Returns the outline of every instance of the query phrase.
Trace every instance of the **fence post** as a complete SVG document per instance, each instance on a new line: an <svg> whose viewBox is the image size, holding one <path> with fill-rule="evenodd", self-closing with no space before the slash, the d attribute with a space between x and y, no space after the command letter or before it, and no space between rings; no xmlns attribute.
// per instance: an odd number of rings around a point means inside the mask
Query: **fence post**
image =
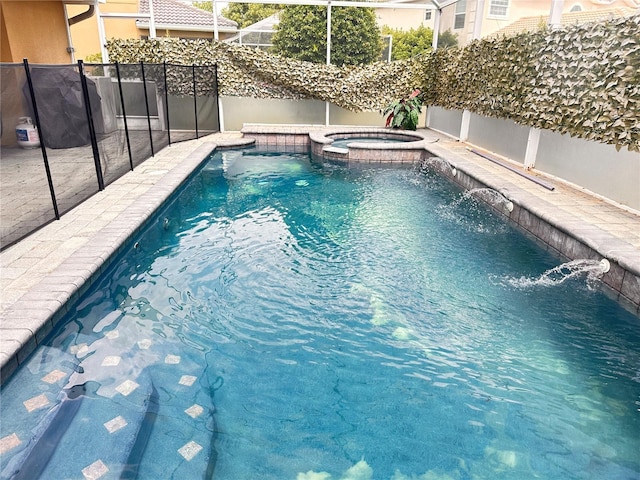
<svg viewBox="0 0 640 480"><path fill-rule="evenodd" d="M219 97L218 73L217 63L214 66L215 88L216 102L218 114L218 132L224 132L224 116L222 106Z"/></svg>
<svg viewBox="0 0 640 480"><path fill-rule="evenodd" d="M44 165L50 193L55 216L56 220L60 220L60 216L54 187L45 144L43 132L40 121L35 95L35 93L28 63L28 60L24 57L23 62L24 67L34 113L34 118L39 135L41 152L43 157Z"/></svg>
<svg viewBox="0 0 640 480"><path fill-rule="evenodd" d="M101 192L105 188L100 159L92 113L86 78L83 68L83 61L79 59L78 64L79 72L84 99L86 113L92 148L96 173L99 189Z"/></svg>
<svg viewBox="0 0 640 480"><path fill-rule="evenodd" d="M459 141L465 142L468 140L469 134L471 116L471 112L467 109L463 110L461 123L459 137Z"/></svg>
<svg viewBox="0 0 640 480"><path fill-rule="evenodd" d="M196 139L200 138L199 137L198 124L197 103L196 89L195 68L195 64L192 64L192 76L193 88L194 110L195 127L196 133Z"/></svg>
<svg viewBox="0 0 640 480"><path fill-rule="evenodd" d="M141 72L145 102L146 111L147 115L148 127L150 142L151 152L151 156L155 156L154 151L152 130L151 123L149 105L148 99L148 95L144 70L144 62L140 61L141 68Z"/></svg>
<svg viewBox="0 0 640 480"><path fill-rule="evenodd" d="M167 133L169 145L171 145L170 124L170 117L168 89L167 74L167 65L166 61L163 61L163 71L164 81L165 99L166 117Z"/></svg>
<svg viewBox="0 0 640 480"><path fill-rule="evenodd" d="M529 129L524 162L524 166L527 171L535 167L535 163L539 144L541 130L534 127L530 127Z"/></svg>
<svg viewBox="0 0 640 480"><path fill-rule="evenodd" d="M116 72L120 97L123 120L127 145L130 166L130 170L133 171L134 168L129 135L127 120L125 105L124 97L122 87L121 77L119 67L119 63L116 61L115 66Z"/></svg>

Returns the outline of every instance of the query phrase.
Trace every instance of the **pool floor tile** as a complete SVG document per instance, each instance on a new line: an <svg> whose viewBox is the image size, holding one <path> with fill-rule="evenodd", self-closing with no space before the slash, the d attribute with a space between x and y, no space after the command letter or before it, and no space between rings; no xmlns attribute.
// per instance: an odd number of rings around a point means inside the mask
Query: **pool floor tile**
<svg viewBox="0 0 640 480"><path fill-rule="evenodd" d="M118 416L103 424L107 431L112 434L128 425L128 423L122 416Z"/></svg>
<svg viewBox="0 0 640 480"><path fill-rule="evenodd" d="M197 404L194 404L194 405L185 410L185 413L194 419L201 415L204 411L203 407Z"/></svg>
<svg viewBox="0 0 640 480"><path fill-rule="evenodd" d="M103 360L101 364L101 366L105 367L116 366L120 364L121 358L120 356L106 356Z"/></svg>
<svg viewBox="0 0 640 480"><path fill-rule="evenodd" d="M127 380L121 384L117 387L116 386L116 390L124 396L128 396L130 394L136 389L139 387L139 384L131 380Z"/></svg>
<svg viewBox="0 0 640 480"><path fill-rule="evenodd" d="M46 383L51 384L55 383L66 376L66 373L56 369L51 372L43 377L42 378L41 380Z"/></svg>
<svg viewBox="0 0 640 480"><path fill-rule="evenodd" d="M190 441L178 450L178 452L185 460L190 461L201 451L203 447L194 441Z"/></svg>
<svg viewBox="0 0 640 480"><path fill-rule="evenodd" d="M113 330L106 333L105 332L105 337L111 340L115 339L119 337L119 333L117 330Z"/></svg>
<svg viewBox="0 0 640 480"><path fill-rule="evenodd" d="M164 361L165 361L166 364L179 364L181 360L181 357L177 355L172 355L170 354L166 356Z"/></svg>
<svg viewBox="0 0 640 480"><path fill-rule="evenodd" d="M178 383L181 385L185 386L189 386L189 387L193 385L197 379L197 377L189 375L183 375L180 379Z"/></svg>
<svg viewBox="0 0 640 480"><path fill-rule="evenodd" d="M69 348L69 352L77 357L82 357L86 355L89 351L89 346L85 343L83 343L78 345L74 345Z"/></svg>
<svg viewBox="0 0 640 480"><path fill-rule="evenodd" d="M16 433L13 433L0 439L0 454L3 454L8 451L14 448L22 443Z"/></svg>
<svg viewBox="0 0 640 480"><path fill-rule="evenodd" d="M109 472L108 468L101 460L97 460L97 461L81 470L86 480L96 480L102 477Z"/></svg>
<svg viewBox="0 0 640 480"><path fill-rule="evenodd" d="M35 410L42 408L50 404L50 402L44 393L23 402L24 405L28 412L30 413Z"/></svg>

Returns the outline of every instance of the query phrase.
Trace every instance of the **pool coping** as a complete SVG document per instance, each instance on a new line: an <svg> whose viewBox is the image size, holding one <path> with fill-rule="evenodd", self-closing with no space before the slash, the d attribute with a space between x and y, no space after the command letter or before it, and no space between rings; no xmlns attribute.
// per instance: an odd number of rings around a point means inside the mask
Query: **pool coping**
<svg viewBox="0 0 640 480"><path fill-rule="evenodd" d="M98 230L89 234L86 242L72 253L0 314L0 349L1 383L9 378L68 311L68 307L86 291L100 274L107 269L131 236L139 231L166 199L170 197L216 148L249 146L255 142L256 147L309 149L311 132L337 129L314 126L253 126L243 128L242 135L216 139L215 134L198 141L184 142L183 147L168 147L156 156L162 158L184 150L186 157L176 160L170 170L153 166L153 159L147 161L153 179L145 178L148 188L116 217ZM457 175L442 168L440 173L467 189L483 186L503 192L514 205L513 212L498 211L548 248L567 258L608 258L612 263L612 269L602 278L616 294L616 298L636 314L640 315L640 248L577 216L553 203L559 196L535 191L541 186L528 187L524 179L471 153L465 145L430 130L426 130L430 139L423 147L427 156L438 156L457 168ZM69 213L86 214L91 202L85 202ZM108 201L110 185L103 196L96 201ZM43 228L43 236L48 228L55 229L60 220ZM348 129L355 133L363 132L362 126ZM640 215L636 215L637 224L640 229ZM137 170L124 176L136 175Z"/></svg>
<svg viewBox="0 0 640 480"><path fill-rule="evenodd" d="M336 163L348 164L353 163L416 163L424 158L426 145L435 140L422 132L382 128L348 128L333 127L309 133L310 151L315 158ZM402 138L407 140L396 143L354 141L346 147L333 147L334 137L342 137L346 135L357 135L362 138L370 137L375 138ZM389 152L393 152L393 157L389 157Z"/></svg>

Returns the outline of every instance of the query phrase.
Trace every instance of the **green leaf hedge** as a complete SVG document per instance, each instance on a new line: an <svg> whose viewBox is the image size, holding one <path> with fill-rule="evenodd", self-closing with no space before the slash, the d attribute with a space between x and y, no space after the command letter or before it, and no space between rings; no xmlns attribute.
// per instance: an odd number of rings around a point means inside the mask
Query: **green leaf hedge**
<svg viewBox="0 0 640 480"><path fill-rule="evenodd" d="M238 45L173 39L133 40L110 40L107 46L111 60L126 63L144 62L207 65L217 64L220 95L262 98L319 99L355 111L380 111L393 100L408 95L416 86L422 89L426 104L452 109L467 109L480 115L510 119L520 124L549 130L640 151L640 14L601 22L570 26L507 37L477 40L462 48L439 49L407 60L358 66L329 66L288 59ZM191 86L189 81L174 78L171 83L174 90L180 91L179 84L184 83L184 94L189 94Z"/></svg>

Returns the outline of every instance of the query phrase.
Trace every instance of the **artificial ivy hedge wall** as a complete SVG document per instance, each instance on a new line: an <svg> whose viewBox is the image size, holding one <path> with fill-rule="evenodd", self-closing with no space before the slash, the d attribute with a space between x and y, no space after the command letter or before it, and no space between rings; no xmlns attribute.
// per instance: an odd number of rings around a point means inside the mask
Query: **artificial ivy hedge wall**
<svg viewBox="0 0 640 480"><path fill-rule="evenodd" d="M273 56L261 51L230 44L167 39L146 41L127 41L113 40L108 43L110 58L121 63L162 62L203 65L218 64L218 75L221 95L267 98L310 98L324 100L354 111L378 111L395 98L406 96L418 85L424 93L425 103L451 109L465 109L487 116L511 119L519 124L541 128L640 151L640 15L601 22L571 26L508 37L477 40L462 48L441 49L408 60L355 67L340 67L315 64ZM188 81L184 93L191 93ZM173 84L180 84L179 79L174 79Z"/></svg>
<svg viewBox="0 0 640 480"><path fill-rule="evenodd" d="M464 48L439 50L425 59L422 75L426 103L450 109L467 109L481 115L511 119L520 124L554 131L614 145L618 148L626 147L633 151L640 151L640 15L601 22L578 25L503 38L475 41Z"/></svg>
<svg viewBox="0 0 640 480"><path fill-rule="evenodd" d="M313 99L327 101L353 111L379 111L392 99L402 96L420 82L417 76L419 61L415 60L389 63L377 63L360 67L317 64L271 55L259 50L237 45L218 42L214 43L203 40L182 40L166 38L149 40L109 40L107 46L111 61L123 63L135 63L139 62L208 65L218 64L219 93L224 96L238 96L258 98ZM193 89L189 71L185 71L184 79L170 78L168 82L173 89L170 93L190 95Z"/></svg>

